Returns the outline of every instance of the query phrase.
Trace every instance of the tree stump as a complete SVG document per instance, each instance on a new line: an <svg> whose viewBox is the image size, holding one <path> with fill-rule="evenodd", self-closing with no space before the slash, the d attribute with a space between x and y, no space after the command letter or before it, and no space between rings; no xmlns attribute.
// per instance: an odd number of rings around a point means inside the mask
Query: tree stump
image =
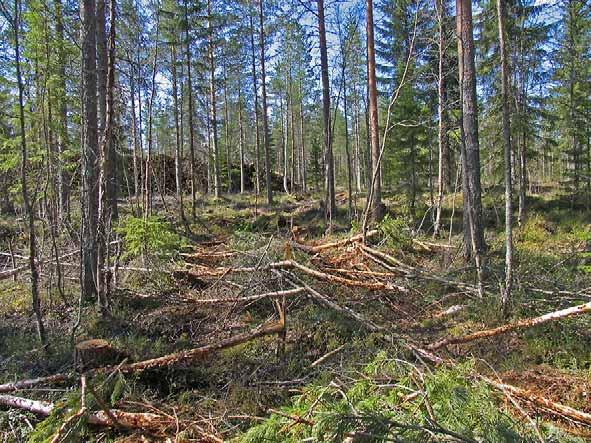
<svg viewBox="0 0 591 443"><path fill-rule="evenodd" d="M116 365L129 358L128 354L113 347L108 341L101 339L92 339L79 342L75 347L75 363L77 371L82 372L91 369L100 367Z"/></svg>

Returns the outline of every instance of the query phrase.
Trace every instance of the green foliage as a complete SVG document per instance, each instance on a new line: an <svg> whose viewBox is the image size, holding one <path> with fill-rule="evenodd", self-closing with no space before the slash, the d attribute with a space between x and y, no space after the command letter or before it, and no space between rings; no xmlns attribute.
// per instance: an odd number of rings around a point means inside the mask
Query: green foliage
<svg viewBox="0 0 591 443"><path fill-rule="evenodd" d="M393 218L388 215L386 215L379 225L378 229L380 230L382 234L387 240L389 248L398 249L410 246L411 244L410 230L406 223L401 218Z"/></svg>
<svg viewBox="0 0 591 443"><path fill-rule="evenodd" d="M152 254L160 258L176 255L185 245L184 239L173 230L169 223L156 216L149 217L146 219L129 216L117 230L123 237L126 251L123 258L137 257L143 254Z"/></svg>
<svg viewBox="0 0 591 443"><path fill-rule="evenodd" d="M300 442L307 438L311 441L342 442L347 435L361 433L376 442L387 441L398 438L407 442L442 441L449 437L450 432L478 441L497 442L535 441L529 430L514 421L497 406L492 391L484 384L471 379L472 366L468 364L460 365L452 369L441 369L424 376L411 364L398 359L389 358L385 352L380 352L371 363L364 368L361 376L357 371L355 379L349 387L336 380L325 386L307 386L300 396L294 398L291 404L238 437L237 441L248 443L271 442ZM419 390L425 393L409 400L407 395ZM430 412L426 405L425 394L428 400Z"/></svg>

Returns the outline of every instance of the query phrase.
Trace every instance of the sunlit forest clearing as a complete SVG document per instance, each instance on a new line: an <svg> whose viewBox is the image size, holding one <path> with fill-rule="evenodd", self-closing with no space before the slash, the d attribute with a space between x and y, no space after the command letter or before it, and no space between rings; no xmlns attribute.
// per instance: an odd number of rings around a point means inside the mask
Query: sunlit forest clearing
<svg viewBox="0 0 591 443"><path fill-rule="evenodd" d="M197 441L202 442L582 442L591 440L591 7L585 0L381 0L377 1L175 0L0 0L0 439L9 442Z"/></svg>

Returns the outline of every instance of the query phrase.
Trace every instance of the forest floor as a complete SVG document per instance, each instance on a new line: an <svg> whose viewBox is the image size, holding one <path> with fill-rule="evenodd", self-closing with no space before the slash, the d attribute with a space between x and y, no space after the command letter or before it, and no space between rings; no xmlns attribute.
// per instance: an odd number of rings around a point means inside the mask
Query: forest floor
<svg viewBox="0 0 591 443"><path fill-rule="evenodd" d="M124 241L110 298L111 317L103 318L92 301L82 302L80 313L77 256L66 259L63 297L56 287L55 265L42 264L42 302L50 343L49 352L38 347L26 273L0 281L0 383L74 371L73 340L104 339L128 357L120 369L88 378L93 394L86 394L86 414L106 409L150 413L159 420L141 429L95 426L80 413L79 375L59 384L36 385L9 394L56 404L47 419L19 409L0 409L0 438L4 441L238 441L250 442L351 441L587 441L591 436L591 316L582 314L461 343L436 346L437 342L590 302L591 269L588 265L591 212L554 193L531 196L527 221L515 230L515 285L508 318L501 317L498 300L504 260L503 196L489 191L484 202L488 244L485 297L478 297L475 270L462 258L461 197L446 202L444 233L435 240L426 229L432 215L417 207L418 223L410 224L408 212L397 195L386 195L389 214L363 249L359 242L337 243L359 233L359 223L349 224L345 193L338 194L340 210L329 234L318 196L281 196L271 209L259 204L252 195L199 200L196 222L180 223L178 215L159 208L160 219L155 219L140 233L130 217L131 207L123 207L118 233ZM125 371L125 365L225 341L278 319L285 313L285 331L210 350L201 358L184 360L139 371ZM18 236L15 220L1 220L2 237ZM64 253L77 249L65 236L59 242ZM354 216L362 212L363 198L355 200ZM49 239L40 246L48 258ZM80 315L81 322L72 339L72 330Z"/></svg>

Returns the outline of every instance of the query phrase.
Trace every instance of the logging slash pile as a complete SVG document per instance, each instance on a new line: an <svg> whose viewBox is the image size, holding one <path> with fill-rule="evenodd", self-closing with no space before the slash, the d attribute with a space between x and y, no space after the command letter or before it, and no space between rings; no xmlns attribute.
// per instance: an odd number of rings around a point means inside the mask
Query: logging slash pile
<svg viewBox="0 0 591 443"><path fill-rule="evenodd" d="M547 441L582 441L591 434L591 408L588 404L589 381L580 372L550 367L552 346L539 340L570 327L577 331L587 324L579 322L591 309L584 293L572 291L564 298L556 290L522 286L532 303L542 299L557 309L541 311L539 303L507 320L498 316L494 302L498 288L487 286L482 300L471 269L446 273L458 252L452 245L416 238L401 248L392 248L382 229L313 241L302 239L292 227L290 233L241 234L194 242L173 260L153 267L136 263L116 263L113 319L103 324L98 318L93 333L77 334L76 356L45 367L27 368L32 379L5 372L0 389L0 408L13 415L0 415L6 439L60 442L108 438L158 440L177 437L177 441ZM21 272L19 266L0 272L0 279L11 280Z"/></svg>

